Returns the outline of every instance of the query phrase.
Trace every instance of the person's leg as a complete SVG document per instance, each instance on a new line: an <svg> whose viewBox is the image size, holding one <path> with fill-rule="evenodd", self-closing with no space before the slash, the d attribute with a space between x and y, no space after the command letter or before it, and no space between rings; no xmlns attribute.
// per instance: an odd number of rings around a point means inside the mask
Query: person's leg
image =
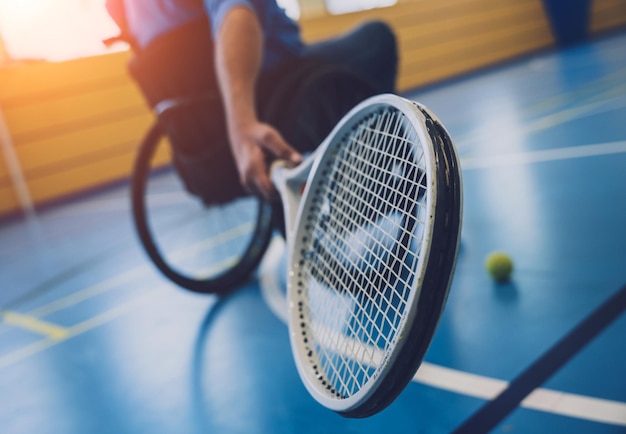
<svg viewBox="0 0 626 434"><path fill-rule="evenodd" d="M342 36L310 45L306 48L305 55L321 58L328 61L346 66L354 73L362 77L377 87L381 92L395 92L398 63L398 55L396 38L391 28L385 23L378 21L372 21L362 25Z"/></svg>

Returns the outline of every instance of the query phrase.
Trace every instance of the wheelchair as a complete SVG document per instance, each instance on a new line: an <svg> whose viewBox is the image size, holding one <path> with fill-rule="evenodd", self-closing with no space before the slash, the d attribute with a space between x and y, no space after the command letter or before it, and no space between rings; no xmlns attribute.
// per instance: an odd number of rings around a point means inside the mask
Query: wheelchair
<svg viewBox="0 0 626 434"><path fill-rule="evenodd" d="M214 72L210 30L207 20L199 20L160 37L145 50L135 53L128 66L129 72L156 118L139 145L131 175L132 218L140 242L148 257L160 272L179 287L198 293L223 295L229 293L251 277L265 253L271 237L284 231L281 206L247 194L240 185L236 168L228 143L224 115ZM296 59L259 78L257 101L260 119L274 126L292 146L304 153L314 150L346 112L362 100L379 92L373 86L339 66L326 63L318 59Z"/></svg>

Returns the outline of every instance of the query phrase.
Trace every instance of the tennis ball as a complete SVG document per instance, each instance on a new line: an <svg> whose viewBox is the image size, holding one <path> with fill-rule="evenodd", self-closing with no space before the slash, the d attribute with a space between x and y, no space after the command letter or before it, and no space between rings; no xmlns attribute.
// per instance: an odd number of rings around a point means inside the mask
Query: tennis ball
<svg viewBox="0 0 626 434"><path fill-rule="evenodd" d="M513 270L513 263L510 257L506 254L502 252L493 252L487 256L485 263L486 270L495 281L501 283L509 281Z"/></svg>

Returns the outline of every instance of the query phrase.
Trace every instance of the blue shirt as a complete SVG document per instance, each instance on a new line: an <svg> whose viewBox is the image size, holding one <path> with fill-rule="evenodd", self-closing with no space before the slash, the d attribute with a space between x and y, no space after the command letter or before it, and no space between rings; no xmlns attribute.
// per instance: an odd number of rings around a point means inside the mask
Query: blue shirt
<svg viewBox="0 0 626 434"><path fill-rule="evenodd" d="M254 11L259 20L262 29L264 40L264 47L263 68L270 68L287 59L301 54L303 48L298 25L286 15L285 11L273 0L124 0L125 13L127 25L140 47L146 47L155 37L208 13L214 36L219 29L224 18L229 10L236 6L242 6L247 7ZM107 7L111 15L116 21L120 22L119 0L107 0Z"/></svg>

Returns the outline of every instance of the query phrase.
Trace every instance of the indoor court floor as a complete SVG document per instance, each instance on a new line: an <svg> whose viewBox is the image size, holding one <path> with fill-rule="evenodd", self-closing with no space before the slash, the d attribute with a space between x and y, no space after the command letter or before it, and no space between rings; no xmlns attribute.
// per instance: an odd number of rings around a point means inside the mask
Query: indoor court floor
<svg viewBox="0 0 626 434"><path fill-rule="evenodd" d="M131 222L126 183L48 208L29 219L0 222L0 310L0 433L7 434L355 433L481 433L491 426L494 433L626 433L626 198L626 33L618 33L565 49L544 52L439 85L412 92L406 95L430 107L442 120L456 142L462 162L464 186L464 215L460 253L448 303L432 344L414 380L389 408L369 419L346 419L320 406L309 396L296 373L280 301L271 303L272 294L280 294L282 261L266 261L256 276L227 298L192 294L170 284L151 265L138 244ZM515 262L513 278L509 284L495 284L484 271L485 256L496 250L507 252Z"/></svg>

